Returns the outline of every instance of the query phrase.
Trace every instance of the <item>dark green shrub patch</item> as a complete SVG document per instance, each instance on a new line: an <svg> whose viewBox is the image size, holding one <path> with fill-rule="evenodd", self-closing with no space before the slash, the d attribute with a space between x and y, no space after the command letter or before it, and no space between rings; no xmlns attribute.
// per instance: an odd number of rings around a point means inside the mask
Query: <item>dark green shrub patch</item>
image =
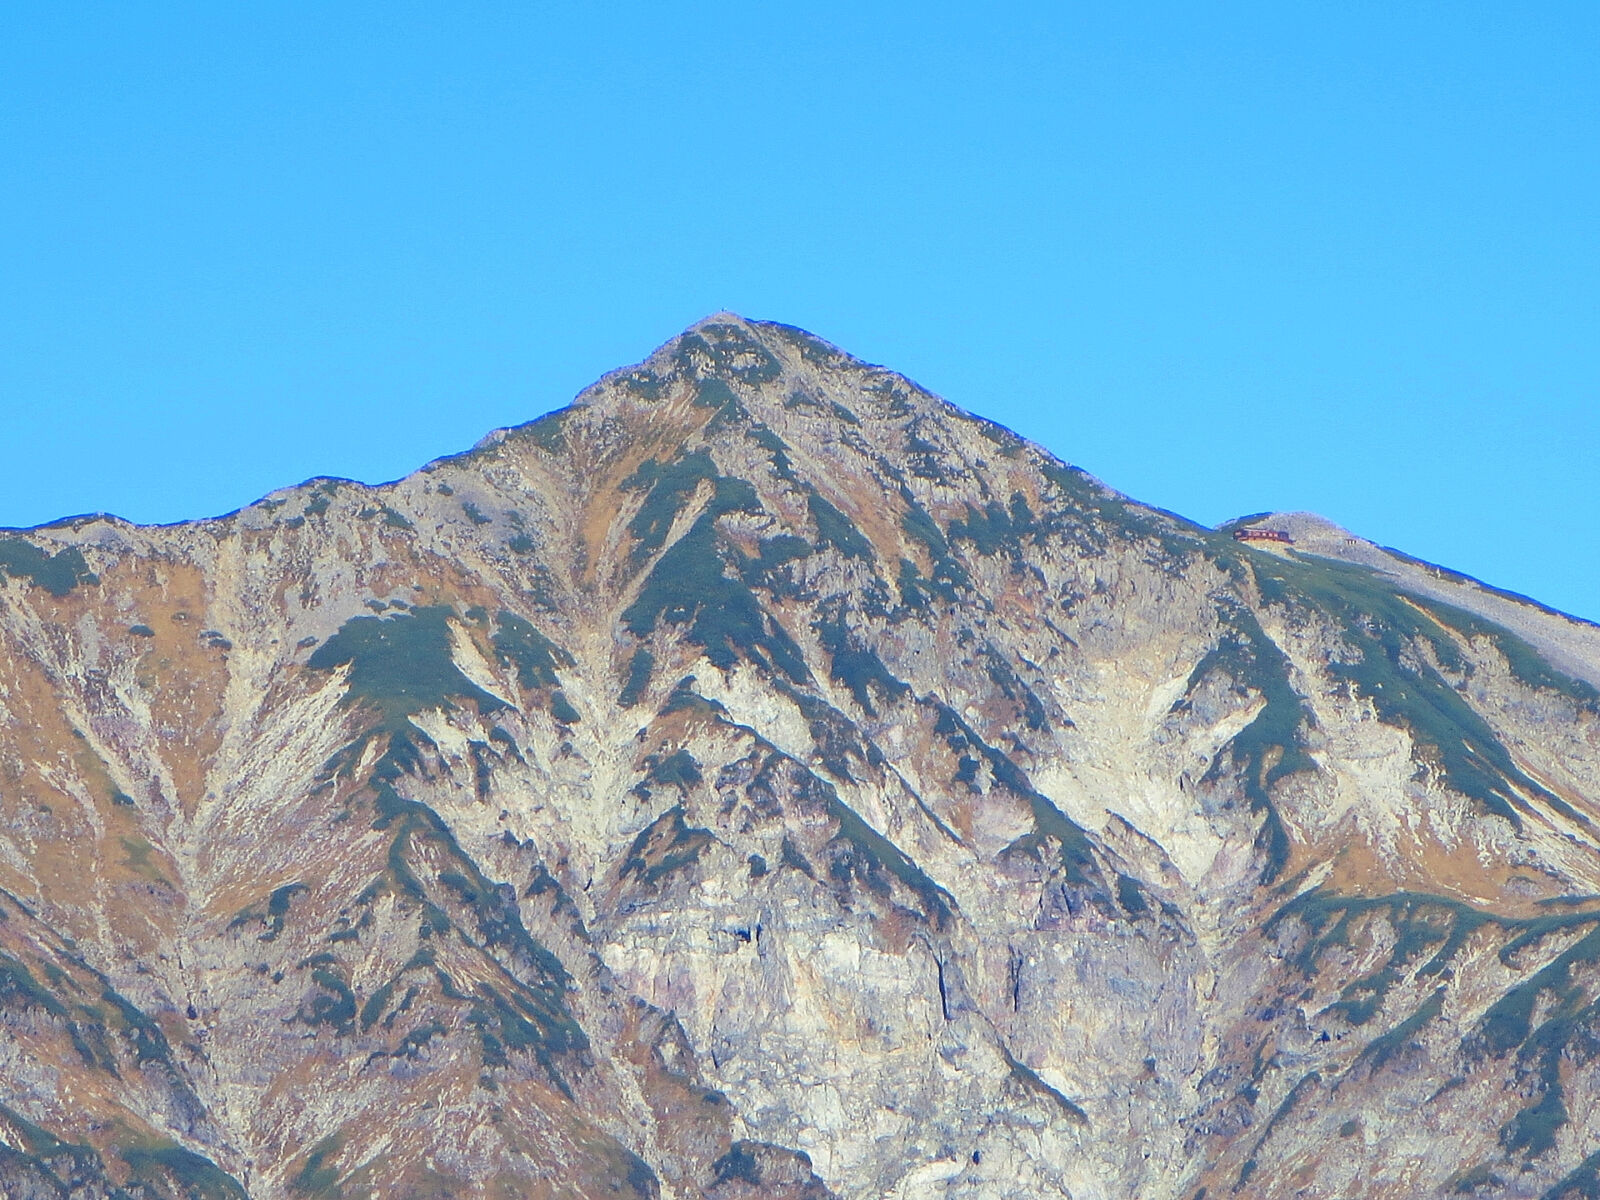
<svg viewBox="0 0 1600 1200"><path fill-rule="evenodd" d="M636 875L642 884L652 887L668 875L691 864L714 839L709 830L688 827L680 804L662 814L635 838L625 857L620 873L622 880Z"/></svg>
<svg viewBox="0 0 1600 1200"><path fill-rule="evenodd" d="M843 513L813 490L808 490L807 499L811 518L817 529L817 548L834 547L843 557L867 560L873 559L873 549L871 543L849 520Z"/></svg>
<svg viewBox="0 0 1600 1200"><path fill-rule="evenodd" d="M728 377L752 386L776 380L782 372L781 363L768 349L738 326L725 323L703 325L699 331L681 337L673 360L678 367L709 382L707 375Z"/></svg>
<svg viewBox="0 0 1600 1200"><path fill-rule="evenodd" d="M897 880L919 898L925 915L942 931L952 917L950 897L897 846L869 825L852 809L841 801L832 787L824 784L828 800L829 815L837 822L838 831L830 843L829 875L836 882L847 885L856 878L872 892L886 899L892 894L889 878Z"/></svg>
<svg viewBox="0 0 1600 1200"><path fill-rule="evenodd" d="M334 1134L319 1141L311 1149L301 1167L291 1179L289 1185L293 1192L310 1200L342 1200L338 1186L339 1174L330 1164L329 1160L336 1158L344 1145L339 1135Z"/></svg>
<svg viewBox="0 0 1600 1200"><path fill-rule="evenodd" d="M788 446L771 428L763 424L756 424L747 429L746 435L769 454L775 472L780 478L792 483L800 483L794 472L788 453Z"/></svg>
<svg viewBox="0 0 1600 1200"><path fill-rule="evenodd" d="M623 689L619 697L619 703L626 707L632 707L637 704L650 680L655 664L654 656L645 647L638 647L630 660Z"/></svg>
<svg viewBox="0 0 1600 1200"><path fill-rule="evenodd" d="M1019 839L1007 848L1007 853L1024 853L1037 859L1047 839L1057 841L1059 859L1069 886L1088 889L1103 900L1110 900L1103 877L1086 833L1032 786L1025 773L1005 754L987 743L948 705L934 701L936 714L935 731L956 755L980 755L989 765L994 781L1029 803L1035 828L1033 833Z"/></svg>
<svg viewBox="0 0 1600 1200"><path fill-rule="evenodd" d="M875 652L847 629L840 610L836 609L833 614L817 623L816 628L824 649L829 654L831 663L830 678L845 685L861 708L870 716L878 715L873 703L874 693L882 702L891 703L909 692L909 686L891 674Z"/></svg>
<svg viewBox="0 0 1600 1200"><path fill-rule="evenodd" d="M1458 608L1433 600L1416 597L1412 600L1437 620L1469 638L1483 637L1492 642L1506 660L1513 676L1530 688L1561 694L1592 713L1600 706L1600 692L1591 685L1561 672L1545 660L1531 645L1511 631Z"/></svg>
<svg viewBox="0 0 1600 1200"><path fill-rule="evenodd" d="M213 1162L172 1142L162 1142L118 1147L118 1154L130 1168L132 1181L157 1190L156 1195L165 1195L167 1186L188 1200L249 1200L242 1186Z"/></svg>
<svg viewBox="0 0 1600 1200"><path fill-rule="evenodd" d="M44 588L54 597L64 597L80 584L98 584L98 578L88 567L81 550L76 546L63 548L52 555L25 539L14 537L0 538L0 571L14 578L25 579Z"/></svg>
<svg viewBox="0 0 1600 1200"><path fill-rule="evenodd" d="M778 334L800 351L803 358L809 363L820 366L831 365L848 360L849 356L821 339L801 329L774 322L760 322L761 327Z"/></svg>
<svg viewBox="0 0 1600 1200"><path fill-rule="evenodd" d="M1447 786L1478 803L1484 812L1504 818L1520 828L1519 810L1527 807L1529 795L1580 824L1588 820L1523 772L1489 726L1440 673L1440 669L1466 675L1471 667L1438 618L1365 568L1319 559L1285 560L1257 553L1251 563L1264 600L1313 607L1333 617L1341 626L1352 660L1330 664L1330 673L1345 682L1352 692L1370 700L1381 721L1408 730L1425 750ZM1503 644L1520 656L1515 639ZM1426 660L1422 650L1429 650L1439 669Z"/></svg>
<svg viewBox="0 0 1600 1200"><path fill-rule="evenodd" d="M784 569L814 553L812 546L803 538L788 534L781 534L761 539L757 554L753 557L741 556L739 567L741 576L749 585L763 587L779 596L792 596L798 593L792 572Z"/></svg>
<svg viewBox="0 0 1600 1200"><path fill-rule="evenodd" d="M660 621L689 627L688 637L703 648L712 664L729 670L741 655L761 665L774 667L797 682L809 677L799 650L779 623L766 614L744 580L729 578L718 547L714 515L704 512L687 533L660 557L634 602L624 611L623 620L630 632L641 638L649 635Z"/></svg>
<svg viewBox="0 0 1600 1200"><path fill-rule="evenodd" d="M1027 728L1036 732L1048 729L1049 723L1043 703L1032 689L1019 677L1006 658L992 643L988 643L978 652L984 661L986 674L1008 701L1015 705Z"/></svg>
<svg viewBox="0 0 1600 1200"><path fill-rule="evenodd" d="M649 756L645 762L646 777L648 782L660 785L677 787L681 791L686 792L699 784L703 779L698 763L688 750L680 748L670 756Z"/></svg>
<svg viewBox="0 0 1600 1200"><path fill-rule="evenodd" d="M346 1036L354 1032L358 1013L354 996L345 980L339 975L322 967L312 969L312 979L317 989L297 1011L295 1019L311 1026L330 1025L338 1036Z"/></svg>
<svg viewBox="0 0 1600 1200"><path fill-rule="evenodd" d="M541 633L527 620L507 610L501 610L496 617L496 631L490 639L500 664L515 667L519 685L526 690L538 688L558 688L561 683L557 668L570 668L574 661L566 651Z"/></svg>
<svg viewBox="0 0 1600 1200"><path fill-rule="evenodd" d="M531 440L548 454L559 455L565 452L567 443L565 427L575 411L575 406L569 405L521 426L518 431Z"/></svg>
<svg viewBox="0 0 1600 1200"><path fill-rule="evenodd" d="M928 512L914 501L907 491L902 494L908 506L901 518L901 525L906 534L924 545L932 559L936 560L947 555L949 551L948 542L943 532Z"/></svg>
<svg viewBox="0 0 1600 1200"><path fill-rule="evenodd" d="M970 540L981 555L988 556L1004 551L1015 557L1021 554L1025 540L1039 531L1040 526L1022 493L1013 493L1008 507L1002 507L997 501L989 501L981 511L970 504L966 505L966 519L951 522L949 526L950 540Z"/></svg>
<svg viewBox="0 0 1600 1200"><path fill-rule="evenodd" d="M311 654L306 666L313 670L331 670L347 663L351 666L346 702L368 704L381 715L384 727L394 729L405 723L409 716L422 710L449 706L452 700L470 700L486 715L505 705L468 679L455 664L451 655L448 606L418 607L390 617L353 617Z"/></svg>
<svg viewBox="0 0 1600 1200"><path fill-rule="evenodd" d="M632 556L636 562L647 558L662 547L674 521L702 482L714 482L715 490L709 511L715 516L734 511L759 511L759 503L753 488L743 480L720 476L708 453L702 448L663 465L652 459L646 460L621 486L626 490L649 490L640 508L628 525L636 541Z"/></svg>
<svg viewBox="0 0 1600 1200"><path fill-rule="evenodd" d="M1216 782L1230 764L1237 773L1253 812L1265 817L1256 844L1265 861L1260 879L1263 885L1275 881L1287 863L1290 850L1288 835L1271 797L1272 785L1291 774L1316 770L1315 762L1304 749L1302 731L1308 717L1304 703L1289 681L1289 661L1261 628L1253 613L1242 605L1228 605L1218 609L1223 631L1217 644L1191 672L1184 697L1174 710L1185 704L1195 688L1213 671L1227 675L1242 692L1257 692L1265 702L1257 716L1216 755L1202 782Z"/></svg>

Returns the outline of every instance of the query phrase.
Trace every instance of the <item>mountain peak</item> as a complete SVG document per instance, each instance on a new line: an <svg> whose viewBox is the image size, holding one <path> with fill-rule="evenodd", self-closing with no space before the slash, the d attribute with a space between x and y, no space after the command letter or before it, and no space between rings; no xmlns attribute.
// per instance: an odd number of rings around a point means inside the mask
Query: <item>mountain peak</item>
<svg viewBox="0 0 1600 1200"><path fill-rule="evenodd" d="M914 428L975 420L896 372L861 361L811 333L782 323L750 320L731 313L717 313L704 318L659 346L640 363L610 372L580 394L569 407L529 423L490 434L478 446L479 451L519 437L542 445L557 425L575 434L596 422L634 431L624 442L608 434L604 441L626 455L625 445L652 444L663 438L692 441L737 427L769 439L797 421L814 427L818 417L848 438L887 436L889 446L900 444ZM979 423L1015 443L1021 440L987 422Z"/></svg>
<svg viewBox="0 0 1600 1200"><path fill-rule="evenodd" d="M741 326L748 329L761 323L751 321L741 315L730 310L719 310L700 319L691 324L684 332L693 332L708 326L727 325Z"/></svg>
<svg viewBox="0 0 1600 1200"><path fill-rule="evenodd" d="M1600 979L1599 631L1368 543L1311 514L1260 514L1214 532L1130 500L1023 439L798 329L716 313L584 392L574 404L385 486L314 480L220 520L148 529L92 519L0 540L0 1195L282 1200L322 1196L631 1196L638 1200L856 1200L891 1195L1192 1198L1228 1194L1398 1200L1514 1184L1517 1196L1592 1195L1600 1081L1590 1064Z"/></svg>

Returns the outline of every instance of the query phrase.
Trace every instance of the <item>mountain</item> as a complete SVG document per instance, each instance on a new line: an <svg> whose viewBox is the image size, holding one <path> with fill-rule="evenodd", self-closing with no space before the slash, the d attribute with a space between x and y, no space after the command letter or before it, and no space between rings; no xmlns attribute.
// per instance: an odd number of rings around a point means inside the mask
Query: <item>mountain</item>
<svg viewBox="0 0 1600 1200"><path fill-rule="evenodd" d="M383 487L316 479L220 519L153 528L92 516L0 538L0 1190L16 1200L421 1200L436 1197L846 1198L1600 1197L1600 630L1294 514L1211 530L1132 501L1012 434L799 330L719 314L555 412Z"/></svg>

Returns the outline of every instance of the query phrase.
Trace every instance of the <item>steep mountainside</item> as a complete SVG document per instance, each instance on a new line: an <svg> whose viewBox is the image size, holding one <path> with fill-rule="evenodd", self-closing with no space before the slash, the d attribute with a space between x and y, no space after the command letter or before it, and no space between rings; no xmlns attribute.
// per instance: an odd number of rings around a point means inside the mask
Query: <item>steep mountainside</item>
<svg viewBox="0 0 1600 1200"><path fill-rule="evenodd" d="M795 329L713 317L558 412L382 488L315 480L221 519L156 529L90 517L0 539L0 1195L30 1200L510 1197L1140 1197L1600 1197L1600 656L1592 629L1296 519L1300 545L1243 542L1135 503L1007 432Z"/></svg>

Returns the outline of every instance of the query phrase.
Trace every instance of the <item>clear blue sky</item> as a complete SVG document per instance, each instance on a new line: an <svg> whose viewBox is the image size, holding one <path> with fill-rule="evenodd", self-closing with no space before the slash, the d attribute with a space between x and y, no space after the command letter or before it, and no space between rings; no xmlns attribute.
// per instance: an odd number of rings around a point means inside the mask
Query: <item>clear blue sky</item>
<svg viewBox="0 0 1600 1200"><path fill-rule="evenodd" d="M81 5L15 0L0 9L0 524L25 525L94 509L152 522L215 514L314 474L383 480L566 402L583 386L717 308L802 325L1031 437L1128 493L1211 524L1256 509L1314 509L1372 538L1600 620L1600 7L1592 3L876 4L237 3Z"/></svg>

